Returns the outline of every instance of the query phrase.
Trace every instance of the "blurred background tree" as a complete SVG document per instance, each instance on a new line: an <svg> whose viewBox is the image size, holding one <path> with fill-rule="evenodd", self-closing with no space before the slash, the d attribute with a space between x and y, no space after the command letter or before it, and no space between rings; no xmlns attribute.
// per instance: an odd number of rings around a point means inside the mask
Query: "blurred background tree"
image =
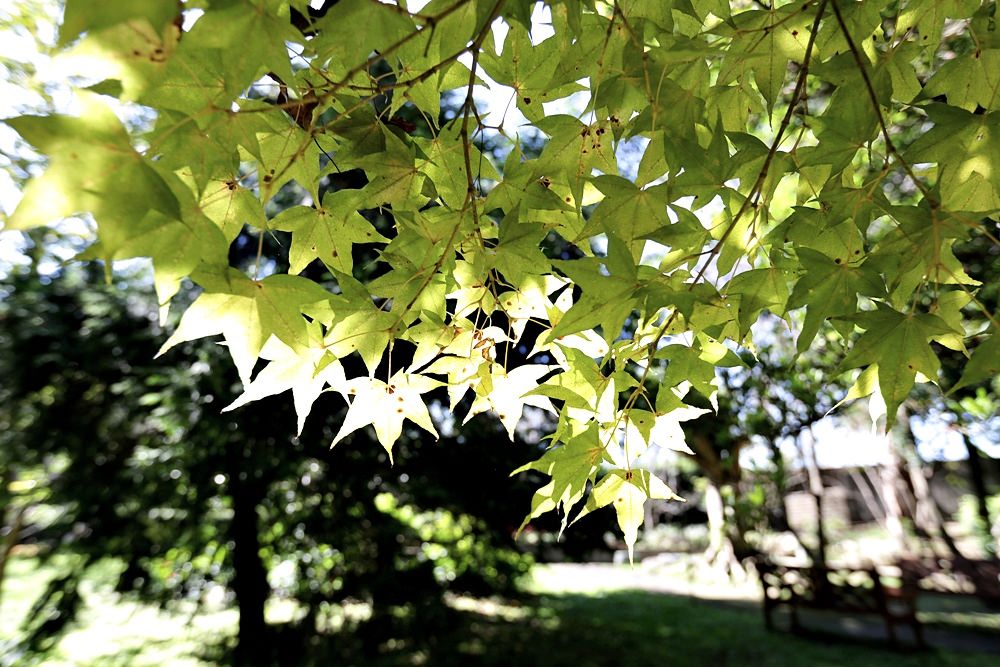
<svg viewBox="0 0 1000 667"><path fill-rule="evenodd" d="M445 622L442 595L447 591L508 594L532 561L515 548L513 534L531 495L530 482L507 478L524 456L492 420L476 420L460 437L447 435L438 443L407 437L390 467L383 449L363 431L331 451L328 446L343 415L344 402L327 394L300 439L290 436L295 419L290 403L279 397L240 411L219 412L238 391L238 381L227 365L215 363L226 351L216 346L189 346L163 364L153 359L160 335L151 295L126 294L100 284L103 278L95 267L84 263L43 276L32 266L4 280L0 324L0 451L7 529L5 555L15 543L35 545L40 558L71 554L25 621L22 649L37 655L72 618L79 602L78 588L90 567L108 558L120 564L119 590L147 601L205 601L214 587L225 586L241 613L234 657L239 664L278 664L264 611L269 599L295 600L295 612L281 632L300 634L300 641L280 642L283 661L294 647L320 655L329 650L318 637L336 625L336 603L351 600L370 604L371 614L351 641L377 643L393 636L431 636L413 625Z"/></svg>

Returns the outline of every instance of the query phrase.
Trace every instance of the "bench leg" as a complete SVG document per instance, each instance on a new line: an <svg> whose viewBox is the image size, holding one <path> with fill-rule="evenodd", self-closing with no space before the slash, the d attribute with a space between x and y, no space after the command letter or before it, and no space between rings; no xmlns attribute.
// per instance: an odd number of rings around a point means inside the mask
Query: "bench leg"
<svg viewBox="0 0 1000 667"><path fill-rule="evenodd" d="M898 638L896 632L894 619L887 615L885 618L885 622L889 643L894 648L899 646Z"/></svg>
<svg viewBox="0 0 1000 667"><path fill-rule="evenodd" d="M929 648L925 638L923 630L922 623L914 616L911 621L912 626L918 647L922 649Z"/></svg>

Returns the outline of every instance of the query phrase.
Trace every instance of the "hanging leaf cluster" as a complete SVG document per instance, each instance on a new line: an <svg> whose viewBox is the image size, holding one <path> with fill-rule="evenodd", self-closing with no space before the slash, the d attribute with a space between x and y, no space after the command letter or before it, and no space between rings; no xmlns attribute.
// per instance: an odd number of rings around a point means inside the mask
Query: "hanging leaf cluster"
<svg viewBox="0 0 1000 667"><path fill-rule="evenodd" d="M804 353L817 336L837 337L844 346L842 370L865 369L851 395L877 394L885 404L889 422L916 382L937 382L942 347L970 356L961 385L991 377L998 370L997 315L979 305L978 286L955 257L953 246L979 234L996 241L1000 208L1000 43L995 3L976 0L808 0L762 3L710 0L529 0L327 1L318 10L305 0L67 1L59 39L60 61L89 79L69 115L24 116L5 121L49 160L45 172L31 180L5 228L20 231L86 212L96 221L97 239L85 256L107 262L149 256L164 315L185 278L202 288L161 351L197 338L222 336L246 388L230 409L290 389L302 424L321 391L339 391L350 406L334 444L370 423L389 454L407 421L436 436L427 394L446 391L453 409L495 413L512 437L526 405L554 413L550 448L528 467L552 478L536 494L526 521L552 509L571 519L611 504L631 546L648 498L673 498L673 492L641 466L643 453L654 445L686 450L681 423L714 407L716 368L743 363L734 350L754 350L755 323L767 314L785 319ZM245 228L287 239L289 272L269 275L264 261L248 274L229 265L229 247ZM128 128L114 112L124 103L148 109L152 127ZM521 124L488 122L483 100L501 98ZM363 172L363 187L338 189L336 174ZM342 361L357 354L369 372L351 377ZM283 210L275 200L289 191L303 203ZM406 346L412 353L395 366L393 351Z"/></svg>

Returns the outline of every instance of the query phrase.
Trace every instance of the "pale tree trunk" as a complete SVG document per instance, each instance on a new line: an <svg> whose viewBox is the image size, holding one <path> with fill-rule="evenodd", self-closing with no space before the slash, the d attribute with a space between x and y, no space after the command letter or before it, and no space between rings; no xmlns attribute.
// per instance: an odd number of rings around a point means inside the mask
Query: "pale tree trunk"
<svg viewBox="0 0 1000 667"><path fill-rule="evenodd" d="M725 506L720 490L709 478L704 495L708 522L709 544L705 554L707 560L712 563L723 551L728 541L725 522Z"/></svg>
<svg viewBox="0 0 1000 667"><path fill-rule="evenodd" d="M878 501L874 495L865 478L854 468L848 468L848 474L861 495L867 509L874 519L881 527L885 528L885 512L884 508Z"/></svg>
<svg viewBox="0 0 1000 667"><path fill-rule="evenodd" d="M709 545L705 553L706 561L709 566L731 577L742 578L747 573L738 559L748 551L741 524L736 517L726 517L726 504L722 494L722 487L728 485L738 493L739 469L730 469L732 464L721 460L714 448L706 437L699 434L689 439L695 454L695 458L705 475L707 484L705 494L706 513L708 517ZM737 446L731 454L738 461L739 448Z"/></svg>
<svg viewBox="0 0 1000 667"><path fill-rule="evenodd" d="M804 451L800 438L796 438L796 442L799 447L807 469L810 492L814 500L816 515L816 527L817 547L813 555L814 565L825 567L827 559L827 538L825 530L823 505L824 487L816 453L816 442L810 427L809 431L810 437L808 456Z"/></svg>
<svg viewBox="0 0 1000 667"><path fill-rule="evenodd" d="M899 411L899 422L901 429L900 446L904 449L902 453L915 498L915 510L914 519L917 524L929 538L938 538L945 546L951 556L961 558L962 555L947 530L942 513L931 492L927 474L927 468L920 457L909 423L909 413L902 405Z"/></svg>
<svg viewBox="0 0 1000 667"><path fill-rule="evenodd" d="M892 442L891 434L887 433L884 438L890 460L879 469L879 480L881 487L881 494L885 507L885 523L887 531L896 544L896 548L899 553L906 553L909 548L902 521L903 513L898 493L900 484L898 454Z"/></svg>
<svg viewBox="0 0 1000 667"><path fill-rule="evenodd" d="M970 480L976 500L978 519L977 532L982 543L983 549L987 556L996 559L998 555L997 546L991 531L992 523L987 503L988 493L986 488L984 472L979 448L973 443L966 430L962 427L961 432L968 456L968 463L970 474Z"/></svg>

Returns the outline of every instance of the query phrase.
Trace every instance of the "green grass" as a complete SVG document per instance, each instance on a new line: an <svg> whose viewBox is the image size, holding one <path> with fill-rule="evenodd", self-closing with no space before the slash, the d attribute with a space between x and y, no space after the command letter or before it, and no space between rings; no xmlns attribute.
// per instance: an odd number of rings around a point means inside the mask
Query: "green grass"
<svg viewBox="0 0 1000 667"><path fill-rule="evenodd" d="M234 632L237 616L234 610L221 610L192 617L182 613L169 613L152 606L119 600L112 592L112 584L118 569L116 564L109 561L92 568L82 590L87 606L43 662L46 667L68 667L126 665L138 667L160 665L195 667L209 664L197 658L207 637L223 637ZM18 637L18 630L36 597L50 580L74 564L70 559L58 558L42 567L35 558L15 558L10 563L0 604L0 664L5 664L2 645Z"/></svg>
<svg viewBox="0 0 1000 667"><path fill-rule="evenodd" d="M686 666L879 667L994 667L998 656L967 652L898 653L882 645L862 645L848 641L812 640L764 630L758 605L753 599L722 602L623 588L630 580L631 569L609 567L599 576L582 576L579 571L539 568L526 596L518 600L454 598L446 609L421 612L405 622L414 631L408 635L378 634L375 653L359 657L363 632L336 635L308 646L286 629L276 631L275 643L303 649L311 658L290 658L290 665L363 665L367 667L400 667L418 665L437 667L480 666L613 667L682 665ZM235 611L215 611L193 617L116 600L109 587L113 566L91 580L84 594L89 604L82 620L59 644L45 665L207 665L204 649L230 636L235 626ZM19 559L13 562L0 609L0 638L11 637L31 602L55 567L38 568L35 560ZM977 625L967 610L945 606L935 612L935 623ZM988 631L995 617L988 614L979 631Z"/></svg>

